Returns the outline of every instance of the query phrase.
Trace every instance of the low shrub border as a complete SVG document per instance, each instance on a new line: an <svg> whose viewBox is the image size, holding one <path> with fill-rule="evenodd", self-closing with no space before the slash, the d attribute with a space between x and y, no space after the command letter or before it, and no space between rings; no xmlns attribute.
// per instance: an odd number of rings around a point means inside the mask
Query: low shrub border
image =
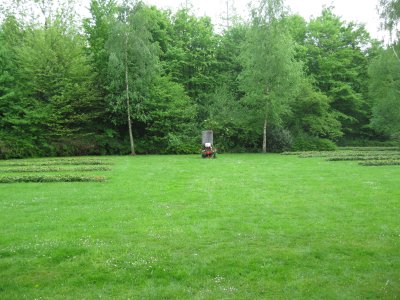
<svg viewBox="0 0 400 300"><path fill-rule="evenodd" d="M382 147L377 146L375 147L339 147L338 150L351 151L400 151L400 147L386 147L382 146Z"/></svg>
<svg viewBox="0 0 400 300"><path fill-rule="evenodd" d="M376 151L366 152L368 151L361 152L351 151L348 151L344 152L329 152L331 153L323 152L315 152L303 153L299 154L299 157L303 158L318 157L325 157L329 158L334 157L334 158L345 157L345 158L350 157L368 157L377 156L396 157L400 157L400 152L382 152Z"/></svg>
<svg viewBox="0 0 400 300"><path fill-rule="evenodd" d="M369 161L365 161L359 162L360 165L367 166L387 166L400 165L400 160L373 160Z"/></svg>
<svg viewBox="0 0 400 300"><path fill-rule="evenodd" d="M398 155L373 155L369 156L343 156L327 157L326 160L329 161L370 161L387 160L400 159L400 156Z"/></svg>
<svg viewBox="0 0 400 300"><path fill-rule="evenodd" d="M35 166L29 165L31 166L16 166L5 168L0 168L1 172L8 173L26 173L30 172L34 173L45 172L79 172L102 171L111 171L111 168L103 166L81 166L69 168L53 166Z"/></svg>
<svg viewBox="0 0 400 300"><path fill-rule="evenodd" d="M86 160L56 160L54 161L35 161L7 162L2 162L0 163L0 167L25 166L46 166L67 165L111 165L112 163L106 161Z"/></svg>
<svg viewBox="0 0 400 300"><path fill-rule="evenodd" d="M90 176L68 175L54 175L50 176L40 175L23 175L19 176L4 176L0 177L0 183L11 183L34 182L40 183L44 182L102 182L107 179L103 176Z"/></svg>
<svg viewBox="0 0 400 300"><path fill-rule="evenodd" d="M288 152L281 153L284 155L296 155L301 158L323 158L328 161L359 161L359 164L363 166L389 166L400 165L400 147L341 147L339 151L310 151Z"/></svg>

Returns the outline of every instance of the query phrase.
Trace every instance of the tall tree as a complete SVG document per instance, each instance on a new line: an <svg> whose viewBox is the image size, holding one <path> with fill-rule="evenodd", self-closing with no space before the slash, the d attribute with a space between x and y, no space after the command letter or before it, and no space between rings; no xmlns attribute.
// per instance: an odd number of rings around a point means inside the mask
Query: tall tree
<svg viewBox="0 0 400 300"><path fill-rule="evenodd" d="M113 26L112 32L107 43L107 47L109 52L109 85L111 104L118 116L124 109L126 114L130 144L130 153L135 156L135 148L132 124L133 119L138 120L142 120L147 119L142 107L142 103L148 95L151 83L157 73L159 64L158 57L159 49L158 45L152 41L152 36L148 28L148 20L147 15L143 13L142 3L135 1L124 1L122 5L119 9L118 15ZM119 123L117 116L116 122Z"/></svg>
<svg viewBox="0 0 400 300"><path fill-rule="evenodd" d="M257 9L253 11L252 27L248 34L241 57L243 68L240 78L241 88L244 92L243 105L249 112L248 116L252 119L252 122L261 125L263 138L262 149L264 153L267 151L267 127L270 125L281 125L284 117L290 110L290 103L298 93L298 85L302 76L302 67L301 63L295 61L294 56L295 55L293 43L284 22L284 12L283 1L277 0L261 0Z"/></svg>
<svg viewBox="0 0 400 300"><path fill-rule="evenodd" d="M87 49L90 59L91 60L96 78L96 85L102 97L105 98L107 91L106 91L108 71L108 54L106 48L106 43L110 36L113 22L114 22L114 15L117 11L117 6L114 0L92 0L90 4L90 10L91 16L83 20L83 25L89 45Z"/></svg>
<svg viewBox="0 0 400 300"><path fill-rule="evenodd" d="M73 147L83 149L80 141L88 140L88 136L94 134L92 127L97 113L96 92L92 85L91 69L84 53L85 41L75 28L68 26L72 24L63 21L64 19L53 16L43 27L36 22L22 26L13 17L9 17L2 27L2 42L7 60L0 63L4 64L3 75L1 79L3 88L0 92L1 106L4 110L1 122L1 127L8 136L7 140L14 141L12 156L22 156L44 154L66 154L65 150ZM78 150L74 153L83 153Z"/></svg>
<svg viewBox="0 0 400 300"><path fill-rule="evenodd" d="M172 16L172 34L171 38L173 43L166 53L167 62L165 67L166 71L174 81L183 85L188 95L197 105L197 122L201 125L208 115L207 107L209 103L209 94L212 93L216 84L215 80L217 73L216 51L217 41L210 18L206 17L197 18L187 9L182 9Z"/></svg>
<svg viewBox="0 0 400 300"><path fill-rule="evenodd" d="M370 96L372 100L372 113L371 126L379 132L394 137L400 137L400 64L391 48L381 51L381 55L372 62L369 69L370 81ZM398 45L393 45L397 52L400 48Z"/></svg>
<svg viewBox="0 0 400 300"><path fill-rule="evenodd" d="M307 37L305 43L307 50L306 61L308 74L314 78L317 88L331 99L331 107L339 113L339 119L342 124L344 133L349 137L362 135L364 127L367 123L368 107L366 100L368 97L368 77L367 72L369 60L367 54L371 40L368 33L362 25L358 25L354 23L346 23L333 13L332 8L327 8L322 11L322 15L310 21L308 28Z"/></svg>
<svg viewBox="0 0 400 300"><path fill-rule="evenodd" d="M209 114L204 126L213 130L218 138L218 148L223 151L236 149L244 151L247 148L255 148L249 140L250 135L248 131L252 130L246 124L241 116L241 108L239 104L240 100L244 92L240 90L238 77L242 70L240 56L248 28L247 24L232 23L218 38L218 47L216 52L217 68L217 76L215 77L218 84L215 88L214 92L209 95L209 104L207 109Z"/></svg>
<svg viewBox="0 0 400 300"><path fill-rule="evenodd" d="M383 28L389 32L390 36L390 44L392 44L393 40L398 41L400 36L399 35L399 30L398 26L400 19L400 0L380 0L379 3L380 3L379 10L380 16L383 22ZM396 59L400 62L400 54L396 49L395 45L392 45L391 48Z"/></svg>
<svg viewBox="0 0 400 300"><path fill-rule="evenodd" d="M397 26L400 20L400 1L398 0L380 0L379 3L379 10L380 16L383 21L383 25L385 29L389 31L392 34L397 34L398 30Z"/></svg>
<svg viewBox="0 0 400 300"><path fill-rule="evenodd" d="M288 122L292 133L296 136L303 136L305 135L318 138L326 138L332 140L336 140L342 136L341 124L337 118L337 114L330 106L330 99L321 92L315 90L309 79L305 79L301 85L300 93L297 97L295 101L291 103L292 113Z"/></svg>
<svg viewBox="0 0 400 300"><path fill-rule="evenodd" d="M46 131L48 137L55 141L60 141L78 134L91 132L92 123L97 113L96 91L92 84L91 68L84 51L86 41L72 28L66 28L60 20L56 19L53 23L48 22L45 28L33 29L27 31L23 46L18 48L19 78L24 97L32 103L31 112L35 111L39 123L35 124Z"/></svg>
<svg viewBox="0 0 400 300"><path fill-rule="evenodd" d="M32 139L27 139L22 125L28 121L23 121L24 117L24 110L28 103L22 99L20 89L17 81L19 66L17 60L17 49L21 46L24 35L23 26L17 21L16 16L8 15L0 26L0 157L20 157L32 155Z"/></svg>

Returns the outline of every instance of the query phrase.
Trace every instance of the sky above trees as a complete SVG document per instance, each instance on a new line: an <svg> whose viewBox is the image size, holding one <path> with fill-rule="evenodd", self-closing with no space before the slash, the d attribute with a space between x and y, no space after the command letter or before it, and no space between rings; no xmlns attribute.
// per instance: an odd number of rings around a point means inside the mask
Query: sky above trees
<svg viewBox="0 0 400 300"><path fill-rule="evenodd" d="M367 30L371 33L372 37L381 40L384 35L379 29L379 17L377 12L378 0L309 0L305 1L293 0L285 0L286 5L290 7L292 11L298 13L308 20L312 16L316 16L320 15L323 6L329 6L333 5L335 7L334 12L347 21L354 21L366 24ZM212 17L213 21L216 25L221 25L225 22L220 18L225 15L226 9L226 0L191 0L192 5L199 16L206 15ZM186 0L146 0L145 2L155 5L160 8L168 8L175 10L185 5ZM249 0L229 0L230 3L234 3L234 6L239 14L244 17L247 17L248 13L247 5Z"/></svg>
<svg viewBox="0 0 400 300"><path fill-rule="evenodd" d="M289 7L293 13L297 13L308 20L313 17L319 16L323 7L334 6L333 12L344 20L348 22L352 21L365 24L367 30L374 39L389 41L386 33L380 30L380 20L377 10L379 6L379 0L309 0L305 1L295 0L285 0L285 5ZM174 12L188 4L191 3L193 12L200 16L207 16L211 17L217 30L223 28L226 23L224 19L226 15L227 0L144 0L144 2L150 5L155 5L161 9L170 9ZM243 18L248 19L249 15L248 3L256 1L244 0L228 0L230 9L234 6L236 13ZM90 0L76 1L77 7L83 17L87 17L89 13L88 9ZM12 2L9 0L3 0L3 5Z"/></svg>

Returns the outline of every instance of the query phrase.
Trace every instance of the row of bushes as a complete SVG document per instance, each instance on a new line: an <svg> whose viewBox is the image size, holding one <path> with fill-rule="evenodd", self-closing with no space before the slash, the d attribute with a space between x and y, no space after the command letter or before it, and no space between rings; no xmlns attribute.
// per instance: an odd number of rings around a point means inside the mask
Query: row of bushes
<svg viewBox="0 0 400 300"><path fill-rule="evenodd" d="M382 148L387 147L400 147L400 140L396 139L397 140L386 140L378 141L380 140L360 139L351 139L353 140L347 139L343 139L339 142L339 146L348 148L355 147L359 148L360 147L368 148L371 147L378 147Z"/></svg>
<svg viewBox="0 0 400 300"><path fill-rule="evenodd" d="M330 157L326 158L326 160L331 161L369 161L373 160L376 161L381 160L396 159L400 159L400 155L374 155L372 156L344 156Z"/></svg>
<svg viewBox="0 0 400 300"><path fill-rule="evenodd" d="M318 151L286 152L282 153L285 155L297 155L302 158L323 157L329 161L360 161L360 165L371 166L394 165L400 165L400 148L396 147L367 147L363 148L359 147L349 147L350 149L346 148L342 148L338 151Z"/></svg>
<svg viewBox="0 0 400 300"><path fill-rule="evenodd" d="M78 156L122 154L128 154L129 150L129 141L126 139L121 139L104 135L95 136L97 135L83 135L61 138L54 140L43 140L37 137L19 135L17 136L6 134L0 130L0 159L24 158L33 157L48 157L71 156Z"/></svg>
<svg viewBox="0 0 400 300"><path fill-rule="evenodd" d="M82 136L63 138L52 141L38 141L30 137L16 136L6 136L0 130L0 159L24 158L33 157L56 157L60 156L119 155L124 155L129 154L130 150L129 141L126 137L122 138L118 136L109 135L89 136ZM197 139L172 134L168 134L166 137L160 138L154 137L150 139L140 139L136 140L136 152L142 154L183 154L194 153L198 150L199 146L195 141Z"/></svg>
<svg viewBox="0 0 400 300"><path fill-rule="evenodd" d="M117 135L98 135L69 137L51 141L38 141L29 137L19 137L2 135L0 131L0 159L22 158L29 157L86 156L90 155L129 154L129 141ZM198 153L200 146L200 129L199 132L193 132L191 136L169 133L162 137L140 138L136 140L136 151L140 154L191 154ZM280 152L289 150L298 151L323 150L331 151L336 149L336 144L329 140L313 137L303 133L295 136L289 131L280 127L269 127L267 133L267 148L269 152ZM245 131L239 136L230 135L223 131L217 129L215 132L215 140L217 148L222 152L255 152L260 151L261 145L261 140L258 133Z"/></svg>
<svg viewBox="0 0 400 300"><path fill-rule="evenodd" d="M37 183L52 182L102 182L106 180L106 177L102 176L91 176L69 175L22 175L18 176L4 176L0 177L0 183L12 183L33 182Z"/></svg>
<svg viewBox="0 0 400 300"><path fill-rule="evenodd" d="M81 166L70 168L61 167L53 166L37 166L32 165L28 166L24 166L24 167L17 166L9 168L2 168L0 169L2 173L26 173L31 172L29 173L48 172L80 172L103 171L111 171L111 168L103 166Z"/></svg>
<svg viewBox="0 0 400 300"><path fill-rule="evenodd" d="M67 165L92 165L90 166L97 165L111 165L111 163L107 161L103 160L95 160L92 159L88 160L43 160L21 161L8 161L2 162L0 163L0 167L4 167L19 166L21 167L26 166L36 166L34 167L42 166L46 166Z"/></svg>
<svg viewBox="0 0 400 300"><path fill-rule="evenodd" d="M400 165L400 160L373 160L369 161L364 161L359 163L360 165L367 166L385 166Z"/></svg>
<svg viewBox="0 0 400 300"><path fill-rule="evenodd" d="M292 151L335 151L337 148L336 144L330 140L313 137L302 136L294 140L294 142L291 148Z"/></svg>
<svg viewBox="0 0 400 300"><path fill-rule="evenodd" d="M129 154L129 141L125 138L119 136L103 134L105 135L82 136L63 138L52 141L37 141L27 137L18 137L0 136L0 159L35 157L81 156L95 155ZM283 128L277 127L269 127L267 133L267 148L269 152L296 151L332 151L337 150L336 144L331 140L308 135L307 133L298 133L294 135L289 131ZM200 129L197 138L194 132L192 137L170 133L163 137L142 138L136 140L136 149L138 154L184 154L197 153L200 147ZM258 133L250 132L242 132L240 136L235 136L231 135L220 129L215 130L215 140L217 148L222 152L255 152L260 151L261 145L261 140ZM400 144L398 141L393 141L383 142L379 141L359 140L360 141L345 142L344 145L350 144L354 149L368 145L377 149L388 146L399 148Z"/></svg>
<svg viewBox="0 0 400 300"><path fill-rule="evenodd" d="M338 150L347 151L371 151L400 151L400 147L338 147Z"/></svg>
<svg viewBox="0 0 400 300"><path fill-rule="evenodd" d="M333 158L349 158L349 160L355 160L351 158L378 156L386 156L390 157L395 156L399 156L400 152L386 152L370 151L372 152L364 151L356 152L350 151L337 151L335 152L301 152L298 156L302 158L322 157Z"/></svg>
<svg viewBox="0 0 400 300"><path fill-rule="evenodd" d="M293 152L316 151L334 151L338 150L351 151L400 151L400 141L383 141L365 140L361 140L343 141L339 143L340 147L330 140L311 136L304 134L302 134L293 139L291 145L284 150L288 151L289 150Z"/></svg>

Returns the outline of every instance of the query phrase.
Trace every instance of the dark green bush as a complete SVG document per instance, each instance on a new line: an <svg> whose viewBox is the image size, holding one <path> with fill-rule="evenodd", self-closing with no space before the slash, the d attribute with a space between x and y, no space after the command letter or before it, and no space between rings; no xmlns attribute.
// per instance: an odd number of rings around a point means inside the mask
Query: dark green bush
<svg viewBox="0 0 400 300"><path fill-rule="evenodd" d="M291 149L293 151L335 151L337 148L336 144L330 140L304 135L302 135L295 138Z"/></svg>
<svg viewBox="0 0 400 300"><path fill-rule="evenodd" d="M22 158L27 157L31 157L43 154L38 147L35 146L31 141L21 138L22 139L12 138L3 138L3 140L0 140L0 159Z"/></svg>
<svg viewBox="0 0 400 300"><path fill-rule="evenodd" d="M178 135L169 133L167 136L167 145L166 149L167 153L178 154L191 154L196 153L200 150L200 145L196 143L196 139L187 137L187 136L182 135Z"/></svg>
<svg viewBox="0 0 400 300"><path fill-rule="evenodd" d="M339 142L339 146L344 147L400 147L400 142L395 140L385 140L387 141L374 140L362 139L364 140L358 139L344 139Z"/></svg>
<svg viewBox="0 0 400 300"><path fill-rule="evenodd" d="M291 133L287 130L283 128L279 127L273 127L275 126L271 127L267 130L267 150L270 152L281 152L289 150L292 146L293 140Z"/></svg>

